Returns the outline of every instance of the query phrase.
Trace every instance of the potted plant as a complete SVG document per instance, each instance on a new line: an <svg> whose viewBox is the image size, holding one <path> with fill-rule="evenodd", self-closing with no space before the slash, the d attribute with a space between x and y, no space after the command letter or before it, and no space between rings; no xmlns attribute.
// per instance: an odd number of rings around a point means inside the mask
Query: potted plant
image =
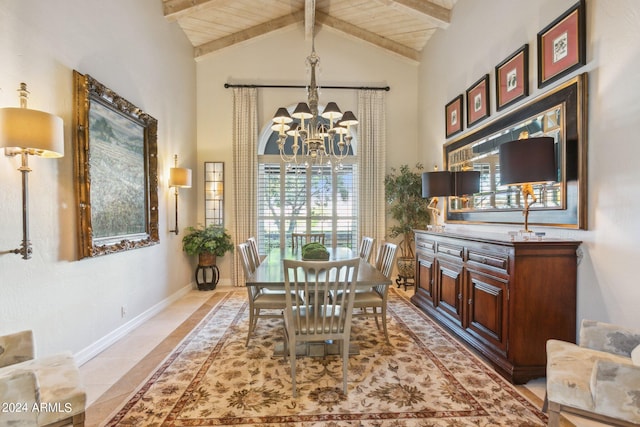
<svg viewBox="0 0 640 427"><path fill-rule="evenodd" d="M411 282L415 275L414 229L426 229L430 219L427 199L422 198L422 181L421 172L424 166L418 162L413 170L407 165L402 165L399 169L391 168L391 172L385 176L385 195L388 206L388 212L395 222L389 229L389 237L394 238L401 236L401 241L397 244L401 255L397 258L398 274L397 284L407 286L407 282Z"/></svg>
<svg viewBox="0 0 640 427"><path fill-rule="evenodd" d="M191 226L186 229L187 233L182 239L183 249L188 255L199 255L199 266L211 266L215 265L217 256L222 256L229 252L233 251L234 245L230 235L224 227L213 225L205 227L201 226L195 227Z"/></svg>

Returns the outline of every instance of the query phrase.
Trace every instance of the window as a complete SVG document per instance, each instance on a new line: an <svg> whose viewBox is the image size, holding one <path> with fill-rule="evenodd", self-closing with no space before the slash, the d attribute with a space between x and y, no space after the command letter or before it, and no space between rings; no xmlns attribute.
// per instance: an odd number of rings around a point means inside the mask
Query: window
<svg viewBox="0 0 640 427"><path fill-rule="evenodd" d="M267 253L272 249L290 245L292 232L325 233L325 246L345 246L356 250L358 246L357 213L358 201L357 166L355 156L351 155L343 161L340 168L324 165L307 168L294 165L287 166L279 156L275 135L268 130L263 133L259 146L263 147L258 158L259 166L258 176L257 203L258 239L260 253ZM291 143L287 142L285 147L290 147ZM356 145L353 139L352 148Z"/></svg>

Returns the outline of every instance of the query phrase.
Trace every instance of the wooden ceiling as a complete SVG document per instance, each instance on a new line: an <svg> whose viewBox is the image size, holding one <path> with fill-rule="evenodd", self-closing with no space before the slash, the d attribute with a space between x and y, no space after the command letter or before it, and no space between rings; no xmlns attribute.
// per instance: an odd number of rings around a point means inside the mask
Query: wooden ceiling
<svg viewBox="0 0 640 427"><path fill-rule="evenodd" d="M327 26L386 50L418 62L421 51L436 30L447 28L450 22L451 10L457 0L163 0L164 15L167 20L177 22L193 45L195 58L220 50L292 25L304 25L306 38L311 39L317 26Z"/></svg>

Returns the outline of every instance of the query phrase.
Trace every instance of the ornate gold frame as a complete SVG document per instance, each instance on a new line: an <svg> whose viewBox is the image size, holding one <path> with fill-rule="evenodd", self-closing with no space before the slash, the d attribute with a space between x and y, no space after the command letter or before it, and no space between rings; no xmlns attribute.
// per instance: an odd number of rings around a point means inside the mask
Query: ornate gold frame
<svg viewBox="0 0 640 427"><path fill-rule="evenodd" d="M90 76L74 71L74 106L73 129L75 184L77 204L79 258L93 257L159 244L158 218L157 137L157 120L152 117ZM106 124L108 137L100 140L101 147L109 144L105 139L128 147L134 167L123 168L123 176L101 178L95 177L92 189L92 172L98 173L98 162L103 160L96 151L98 147L97 138L90 126L90 115L98 116L98 111L102 111L102 123ZM124 224L130 228L119 226L117 232L107 234L110 230L104 229L98 224L94 223L101 213L97 204L115 210L111 217L121 219L117 206L123 206L127 213L136 219L136 223ZM144 200L123 199L124 194L119 188L126 179L129 172L137 179L134 194L143 195ZM123 135L136 137L131 140L113 138L112 126L116 129L119 122L129 124ZM111 196L107 203L98 203L104 194ZM115 154L111 159L114 166L118 164ZM108 121L109 117L116 119L118 123Z"/></svg>

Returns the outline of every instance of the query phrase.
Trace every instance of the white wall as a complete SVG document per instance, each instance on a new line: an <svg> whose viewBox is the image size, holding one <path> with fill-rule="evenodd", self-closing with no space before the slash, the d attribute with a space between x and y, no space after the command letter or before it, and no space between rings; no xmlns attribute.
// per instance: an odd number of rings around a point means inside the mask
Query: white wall
<svg viewBox="0 0 640 427"><path fill-rule="evenodd" d="M638 214L640 207L637 188L640 177L638 162L638 140L640 76L640 3L636 0L587 0L587 64L561 81L579 73L589 71L588 181L589 231L581 231L547 228L547 235L582 240L584 256L578 268L578 322L584 317L637 327L640 323L640 291L633 268L640 258ZM542 94L554 86L537 89L537 59L536 34L573 5L576 0L492 0L488 1L458 0L454 10L450 27L434 36L423 53L419 77L421 122L419 128L420 156L426 164L442 163L442 146L444 142L444 105L486 73L490 73L492 118L496 117L493 67L526 42L530 47L530 96L518 105ZM463 227L480 230L505 231L513 227L468 226Z"/></svg>
<svg viewBox="0 0 640 427"><path fill-rule="evenodd" d="M19 106L16 89L25 81L31 93L29 107L58 115L64 119L65 155L62 159L30 158L30 219L34 257L28 261L6 251L19 247L22 236L19 158L0 156L0 308L0 333L34 329L39 355L68 350L88 356L90 347L172 296L191 287L193 263L181 250L180 237L168 232L173 226L173 199L166 186L166 178L174 153L179 154L181 166L195 168L195 64L191 46L177 24L169 24L162 15L162 3L158 0L76 0L54 1L28 0L0 0L0 107ZM73 111L72 74L73 69L92 76L158 120L160 245L91 259L77 261L72 131L71 124ZM195 222L195 192L184 189L181 193L182 226ZM121 317L121 306L126 306L126 317Z"/></svg>
<svg viewBox="0 0 640 427"><path fill-rule="evenodd" d="M233 215L232 110L232 90L224 88L224 83L306 85L310 81L304 61L311 51L311 41L305 41L302 24L208 55L197 62L198 108L198 183L202 182L203 161L225 161L225 226L233 233L234 226ZM321 61L318 85L323 86L391 86L387 95L387 164L397 166L403 163L415 164L417 152L417 64L326 28L320 28L314 45ZM306 89L259 89L259 126L268 126L278 106L294 105L306 99ZM320 89L320 104L336 101L342 111L353 110L357 115L357 91ZM220 276L228 279L231 274L231 257L224 257ZM203 223L204 212L203 201L198 199L198 220ZM204 192L200 186L198 193Z"/></svg>

